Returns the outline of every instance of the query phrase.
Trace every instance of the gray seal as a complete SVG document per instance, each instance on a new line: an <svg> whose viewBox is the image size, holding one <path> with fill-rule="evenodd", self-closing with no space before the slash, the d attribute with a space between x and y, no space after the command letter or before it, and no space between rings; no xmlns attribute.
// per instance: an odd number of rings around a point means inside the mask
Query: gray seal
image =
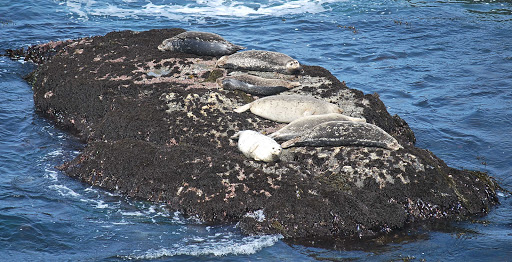
<svg viewBox="0 0 512 262"><path fill-rule="evenodd" d="M366 120L362 118L356 118L336 113L329 113L331 114L316 115L312 115L303 117L298 119L291 122L287 125L279 130L269 135L273 139L281 141L285 140L289 140L308 132L317 125L325 122L338 121L366 122Z"/></svg>
<svg viewBox="0 0 512 262"><path fill-rule="evenodd" d="M278 122L289 123L299 118L310 115L317 115L333 113L342 113L342 110L336 105L310 96L298 95L274 95L261 98L235 109L235 112L240 113L249 110L253 113L261 117Z"/></svg>
<svg viewBox="0 0 512 262"><path fill-rule="evenodd" d="M292 82L281 79L269 79L247 74L242 74L240 75L230 76L217 81L218 85L223 88L229 90L240 90L253 95L265 96L274 95L301 85L299 82Z"/></svg>
<svg viewBox="0 0 512 262"><path fill-rule="evenodd" d="M169 51L187 53L208 56L223 56L232 54L244 48L244 47L233 44L227 41L219 35L213 33L203 32L187 31L165 40L158 47L159 50L164 51Z"/></svg>
<svg viewBox="0 0 512 262"><path fill-rule="evenodd" d="M237 70L247 70L260 71L275 72L289 74L299 73L301 69L300 63L296 60L285 54L276 52L257 50L249 50L222 57L217 61L217 66L220 67Z"/></svg>
<svg viewBox="0 0 512 262"><path fill-rule="evenodd" d="M361 122L341 121L332 121L317 125L307 133L287 141L281 144L281 148L287 148L295 146L357 146L378 147L393 150L397 150L401 148L396 139L380 128L375 125Z"/></svg>

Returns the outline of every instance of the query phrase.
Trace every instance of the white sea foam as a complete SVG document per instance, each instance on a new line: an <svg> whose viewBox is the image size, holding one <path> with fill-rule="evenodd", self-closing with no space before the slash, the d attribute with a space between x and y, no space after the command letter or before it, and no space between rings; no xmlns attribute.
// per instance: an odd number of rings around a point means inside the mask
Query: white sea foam
<svg viewBox="0 0 512 262"><path fill-rule="evenodd" d="M138 217L145 216L145 214L139 211L134 211L136 212L122 212L120 213L124 216L136 216Z"/></svg>
<svg viewBox="0 0 512 262"><path fill-rule="evenodd" d="M55 157L62 156L64 152L62 148L58 148L48 153L47 156L51 157Z"/></svg>
<svg viewBox="0 0 512 262"><path fill-rule="evenodd" d="M255 210L257 211L247 213L245 216L246 217L254 218L255 220L259 222L263 222L265 219L265 217L263 209L259 209L261 210Z"/></svg>
<svg viewBox="0 0 512 262"><path fill-rule="evenodd" d="M71 189L63 185L50 185L49 188L58 192L61 196L65 196L78 197L81 195L77 193Z"/></svg>
<svg viewBox="0 0 512 262"><path fill-rule="evenodd" d="M342 2L347 0L301 0L287 1L283 0L263 1L239 1L223 0L205 1L199 0L176 3L178 1L171 1L165 4L159 3L155 4L150 0L125 0L121 2L117 1L67 0L66 5L70 13L77 16L82 19L89 19L89 16L115 17L126 18L161 17L174 20L201 19L208 17L227 19L232 18L271 16L281 16L293 14L310 13L314 14L324 12L329 10L326 4L337 2Z"/></svg>
<svg viewBox="0 0 512 262"><path fill-rule="evenodd" d="M164 257L168 257L185 255L192 256L204 256L211 255L215 256L238 255L247 255L256 253L262 249L273 245L281 239L282 235L267 235L263 236L252 236L244 237L240 239L236 239L232 237L220 239L215 237L211 239L205 238L201 238L201 241L192 241L198 237L191 240L192 244L188 243L180 243L167 248L153 249L147 251L141 255L131 255L123 258L130 259L156 259Z"/></svg>
<svg viewBox="0 0 512 262"><path fill-rule="evenodd" d="M93 204L95 208L100 209L105 209L110 207L108 203L106 203L102 200L92 199L80 199L81 202L89 203Z"/></svg>
<svg viewBox="0 0 512 262"><path fill-rule="evenodd" d="M98 200L97 202L96 200L96 208L101 209L107 208L110 206L102 200Z"/></svg>
<svg viewBox="0 0 512 262"><path fill-rule="evenodd" d="M55 182L58 180L58 175L57 171L53 170L48 167L46 168L45 169L45 173L44 173L46 178L48 178Z"/></svg>

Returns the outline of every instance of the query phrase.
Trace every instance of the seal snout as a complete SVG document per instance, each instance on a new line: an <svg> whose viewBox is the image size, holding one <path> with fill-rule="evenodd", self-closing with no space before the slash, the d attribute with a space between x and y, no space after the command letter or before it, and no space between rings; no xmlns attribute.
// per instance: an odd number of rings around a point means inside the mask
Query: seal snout
<svg viewBox="0 0 512 262"><path fill-rule="evenodd" d="M234 44L231 44L229 48L230 49L229 51L233 52L233 53L238 51L246 49L246 47Z"/></svg>

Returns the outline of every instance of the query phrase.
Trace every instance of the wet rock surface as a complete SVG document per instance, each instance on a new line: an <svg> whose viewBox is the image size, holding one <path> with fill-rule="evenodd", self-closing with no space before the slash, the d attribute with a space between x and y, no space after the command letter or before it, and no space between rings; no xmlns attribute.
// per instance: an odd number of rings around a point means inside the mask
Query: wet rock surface
<svg viewBox="0 0 512 262"><path fill-rule="evenodd" d="M405 121L389 114L377 95L366 95L345 85L324 68L305 65L301 75L279 75L267 72L252 72L261 76L270 76L300 82L301 86L282 93L311 95L338 105L348 116L361 118L380 127L394 137L404 148L395 151L369 147L296 147L283 150L280 161L273 163L256 162L244 156L230 137L238 131L251 130L270 133L285 125L261 118L248 112L234 113L234 109L257 98L240 91L224 90L217 87L216 80L232 72L228 69L215 68L217 57L158 51L157 47L164 40L185 31L180 29L112 32L106 35L32 47L28 50L9 50L12 55L23 54L41 65L26 79L33 85L36 110L88 143L78 158L59 166L65 173L89 184L145 200L162 202L188 216L196 216L207 223L238 223L245 234L281 234L287 238L339 238L353 236L370 236L401 228L413 222L462 218L485 213L497 202L496 191L497 186L491 178L482 173L451 168L427 150L416 148L414 134Z"/></svg>

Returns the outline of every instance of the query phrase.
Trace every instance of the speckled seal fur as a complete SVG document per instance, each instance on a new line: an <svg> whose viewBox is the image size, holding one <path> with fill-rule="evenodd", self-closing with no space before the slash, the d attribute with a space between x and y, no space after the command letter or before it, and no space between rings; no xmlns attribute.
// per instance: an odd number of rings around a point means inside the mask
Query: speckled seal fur
<svg viewBox="0 0 512 262"><path fill-rule="evenodd" d="M195 54L198 55L217 56L221 56L233 54L239 50L244 49L244 47L233 44L227 41L219 35L213 33L203 32L187 31L165 40L158 47L159 50L164 51L170 51Z"/></svg>
<svg viewBox="0 0 512 262"><path fill-rule="evenodd" d="M300 63L296 60L285 54L270 51L254 50L249 50L222 57L217 61L217 66L220 67L238 70L243 70L266 71L290 74L298 73L302 70Z"/></svg>
<svg viewBox="0 0 512 262"><path fill-rule="evenodd" d="M241 131L234 135L231 139L238 139L238 148L246 157L251 158L257 161L272 162L278 160L282 150L281 146L273 139L258 132L250 130L244 130L246 131Z"/></svg>
<svg viewBox="0 0 512 262"><path fill-rule="evenodd" d="M356 118L336 113L329 114L317 115L306 116L298 119L291 122L287 125L279 130L269 135L269 137L273 138L276 140L287 140L292 139L298 136L302 135L310 130L317 125L325 122L336 121L366 122L366 120L361 118Z"/></svg>
<svg viewBox="0 0 512 262"><path fill-rule="evenodd" d="M317 125L310 131L304 134L281 144L282 148L286 148L296 146L356 146L379 147L392 150L397 150L401 148L397 140L380 128L372 124L362 122L340 121L331 121Z"/></svg>
<svg viewBox="0 0 512 262"><path fill-rule="evenodd" d="M342 113L342 110L336 105L310 96L298 95L275 95L258 99L234 110L239 113L249 110L253 113L261 117L278 122L289 123L304 116L313 115L317 115L333 113Z"/></svg>
<svg viewBox="0 0 512 262"><path fill-rule="evenodd" d="M217 84L221 87L228 90L240 90L250 94L257 95L261 95L265 96L278 94L293 88L300 86L300 82L294 82L288 81L281 79L274 79L264 78L252 75L246 74L242 74L238 75L230 76L217 80Z"/></svg>

